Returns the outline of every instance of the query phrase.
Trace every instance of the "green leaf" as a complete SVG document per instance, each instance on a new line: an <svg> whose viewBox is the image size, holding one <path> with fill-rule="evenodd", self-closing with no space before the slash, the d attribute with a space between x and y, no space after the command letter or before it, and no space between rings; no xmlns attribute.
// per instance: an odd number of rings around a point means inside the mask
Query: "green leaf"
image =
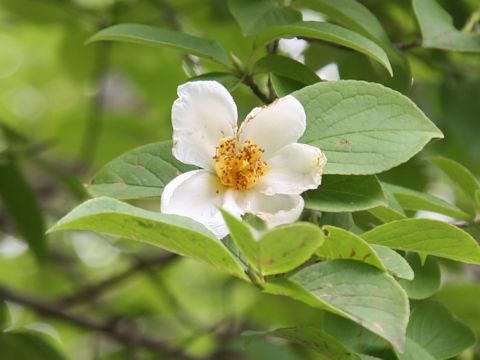
<svg viewBox="0 0 480 360"><path fill-rule="evenodd" d="M344 26L370 39L378 44L386 53L391 63L394 76L393 78L385 78L377 75L373 78L378 82L403 93L407 93L411 86L411 81L412 77L409 63L404 55L397 49L393 46L389 38L378 19L371 13L369 9L357 0L338 0L334 1L326 0L305 0L301 2L307 5L307 7L317 10Z"/></svg>
<svg viewBox="0 0 480 360"><path fill-rule="evenodd" d="M454 226L444 222L428 219L404 219L381 225L363 234L361 237L369 243L382 245L401 250L418 252L430 255L438 256L469 263L480 264L480 248L475 240L466 232Z"/></svg>
<svg viewBox="0 0 480 360"><path fill-rule="evenodd" d="M272 73L271 78L272 84L276 93L278 97L282 97L290 94L305 87L304 83L285 77L273 74Z"/></svg>
<svg viewBox="0 0 480 360"><path fill-rule="evenodd" d="M329 225L337 227L346 230L351 230L354 225L354 220L351 212L336 213L322 212L320 217L317 221L319 226Z"/></svg>
<svg viewBox="0 0 480 360"><path fill-rule="evenodd" d="M333 359L338 360L345 360L352 359L351 355L342 343L320 329L309 326L299 327L283 328L267 331L246 331L241 334L245 339L246 347L255 338L263 336L270 336L284 339L304 346L320 354L318 358L320 360L329 360Z"/></svg>
<svg viewBox="0 0 480 360"><path fill-rule="evenodd" d="M173 157L172 152L172 145L171 141L165 141L141 146L123 154L105 165L94 178L91 185L87 186L87 190L93 197L103 196L107 196L119 199L132 199L146 197L160 196L166 184L179 174L185 172L195 169L195 167L188 165L182 163Z"/></svg>
<svg viewBox="0 0 480 360"><path fill-rule="evenodd" d="M350 80L344 81L340 80L333 82L322 82L304 88L292 94L303 104L307 115L307 129L300 141L321 148L329 160L324 170L325 174L372 174L387 170L406 161L418 152L433 138L443 138L442 133L418 108L411 100L397 92L377 84Z"/></svg>
<svg viewBox="0 0 480 360"><path fill-rule="evenodd" d="M362 327L358 324L350 320L325 311L323 318L323 329L343 344L344 344L349 351L359 353L380 353L386 349L389 345L386 341L380 338L374 333Z"/></svg>
<svg viewBox="0 0 480 360"><path fill-rule="evenodd" d="M139 24L119 24L104 29L98 32L88 39L86 43L109 40L129 42L157 46L166 46L209 59L228 67L231 63L223 48L215 41L198 37L180 32Z"/></svg>
<svg viewBox="0 0 480 360"><path fill-rule="evenodd" d="M242 29L242 32L245 36L249 35L256 34L270 27L278 25L284 25L297 22L302 20L302 16L301 13L291 8L282 6L278 6L274 0L229 0L228 3L231 13Z"/></svg>
<svg viewBox="0 0 480 360"><path fill-rule="evenodd" d="M470 220L471 216L455 206L441 199L431 195L395 185L383 183L382 186L387 189L392 193L393 193L396 199L403 209L408 210L423 210L435 212L453 217L454 218L464 220Z"/></svg>
<svg viewBox="0 0 480 360"><path fill-rule="evenodd" d="M317 250L316 254L321 257L331 260L336 259L349 259L364 262L377 268L383 271L387 271L381 260L373 249L360 237L350 232L334 226L324 226L323 228L327 234L326 236L325 243Z"/></svg>
<svg viewBox="0 0 480 360"><path fill-rule="evenodd" d="M480 52L480 34L464 33L456 29L454 26L452 17L434 0L413 0L413 6L422 34L423 39L422 46L425 47L467 52Z"/></svg>
<svg viewBox="0 0 480 360"><path fill-rule="evenodd" d="M0 199L2 200L4 208L7 214L14 222L18 231L38 258L42 258L45 253L45 231L43 215L34 193L24 178L22 173L19 168L17 163L14 159L6 158L0 162Z"/></svg>
<svg viewBox="0 0 480 360"><path fill-rule="evenodd" d="M309 223L298 222L293 224L281 226L268 231L259 242L259 255L258 255L261 271L265 275L284 273L294 269L308 260L319 246L321 246L324 240L324 235L320 228Z"/></svg>
<svg viewBox="0 0 480 360"><path fill-rule="evenodd" d="M475 199L477 204L477 208L478 206L480 209L480 190L476 190L475 193Z"/></svg>
<svg viewBox="0 0 480 360"><path fill-rule="evenodd" d="M333 1L325 0L304 0L300 2L330 17L345 26L375 41L380 44L390 44L389 38L378 19L370 11L367 7L355 0L337 0Z"/></svg>
<svg viewBox="0 0 480 360"><path fill-rule="evenodd" d="M403 290L393 278L375 267L357 261L345 260L333 260L315 264L301 270L289 279L313 295L327 309L354 321L392 343L393 346L401 351L405 341L405 333L409 312L407 296Z"/></svg>
<svg viewBox="0 0 480 360"><path fill-rule="evenodd" d="M287 78L292 79L307 85L311 85L321 80L316 74L316 73L302 63L285 56L277 55L267 55L256 62L253 68L255 74L268 73L272 73Z"/></svg>
<svg viewBox="0 0 480 360"><path fill-rule="evenodd" d="M414 272L407 261L399 254L395 251L387 247L379 245L372 244L371 247L376 253L382 262L385 267L390 273L399 278L410 280L414 279Z"/></svg>
<svg viewBox="0 0 480 360"><path fill-rule="evenodd" d="M380 206L366 210L382 222L387 223L392 221L399 220L406 218L406 216L399 212L386 206Z"/></svg>
<svg viewBox="0 0 480 360"><path fill-rule="evenodd" d="M337 212L356 211L368 209L382 205L386 205L386 201L380 184L376 176L371 175L367 176L360 176L328 175L323 177L322 183L317 189L308 191L304 195L306 208L330 212Z"/></svg>
<svg viewBox="0 0 480 360"><path fill-rule="evenodd" d="M213 80L218 82L222 84L229 92L233 92L242 82L242 80L236 76L231 73L225 72L209 72L211 73L206 73L196 76L190 78L189 81L206 80Z"/></svg>
<svg viewBox="0 0 480 360"><path fill-rule="evenodd" d="M480 190L480 185L476 179L470 171L466 168L457 162L453 160L442 157L430 157L426 159L441 169L471 200L475 199L475 195L478 190Z"/></svg>
<svg viewBox="0 0 480 360"><path fill-rule="evenodd" d="M40 336L37 335L33 332L19 331L7 332L0 333L0 358L7 360L62 360L67 359L59 353L56 349Z"/></svg>
<svg viewBox="0 0 480 360"><path fill-rule="evenodd" d="M444 307L438 303L433 301L428 301L418 305L413 309L407 329L407 345L403 354L396 353L400 360L421 359L436 359L440 360L452 358L476 343L475 334L468 327L458 320Z"/></svg>
<svg viewBox="0 0 480 360"><path fill-rule="evenodd" d="M238 248L255 270L259 272L260 270L258 262L259 260L259 246L257 241L254 237L252 229L245 223L238 219L234 216L226 211L220 208L221 213L230 232L230 235Z"/></svg>
<svg viewBox="0 0 480 360"><path fill-rule="evenodd" d="M310 258L318 247L321 246L324 240L324 235L320 228L309 223L297 223L281 226L266 232L259 241L255 240L262 235L237 218L225 211L221 210L223 216L237 247L239 248L255 270L264 275L269 275L287 272L294 269L302 264Z"/></svg>
<svg viewBox="0 0 480 360"><path fill-rule="evenodd" d="M68 229L75 230L89 230L127 238L148 243L179 254L189 256L203 261L240 278L245 278L243 271L229 252L210 231L200 224L189 218L175 215L157 213L144 210L107 197L100 197L88 201L78 206L54 225L48 232Z"/></svg>
<svg viewBox="0 0 480 360"><path fill-rule="evenodd" d="M386 54L383 49L374 42L360 34L337 25L321 22L304 22L303 21L294 24L270 27L259 34L256 43L258 47L277 39L284 38L300 37L317 39L329 42L350 48L366 55L377 61L393 76L391 65Z"/></svg>
<svg viewBox="0 0 480 360"><path fill-rule="evenodd" d="M441 275L440 268L435 258L429 256L422 265L419 254L411 253L407 255L407 260L412 268L415 275L413 279L407 280L399 280L400 284L408 294L409 298L416 299L424 299L433 295L440 287Z"/></svg>

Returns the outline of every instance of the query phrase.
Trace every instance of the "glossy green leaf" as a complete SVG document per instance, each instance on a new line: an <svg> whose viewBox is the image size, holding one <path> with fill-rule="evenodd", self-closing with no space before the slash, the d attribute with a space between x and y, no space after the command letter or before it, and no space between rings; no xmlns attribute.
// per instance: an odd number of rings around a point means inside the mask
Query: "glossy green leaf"
<svg viewBox="0 0 480 360"><path fill-rule="evenodd" d="M480 248L476 241L466 232L450 224L440 221L428 219L404 219L381 225L363 234L361 237L369 243L382 245L401 250L419 252L425 254L438 256L469 263L480 264Z"/></svg>
<svg viewBox="0 0 480 360"><path fill-rule="evenodd" d="M333 1L325 0L301 0L300 3L319 11L337 21L343 25L352 29L363 35L375 40L379 43L389 44L390 42L389 38L378 19L370 11L370 10L361 3L355 0L337 0Z"/></svg>
<svg viewBox="0 0 480 360"><path fill-rule="evenodd" d="M335 212L356 211L368 209L382 205L386 205L386 201L380 184L376 176L327 175L322 178L322 183L317 189L308 191L304 195L306 208L330 212Z"/></svg>
<svg viewBox="0 0 480 360"><path fill-rule="evenodd" d="M301 89L306 86L305 84L296 80L281 76L273 74L271 74L271 78L272 84L276 93L278 97L282 97L290 94L296 91Z"/></svg>
<svg viewBox="0 0 480 360"><path fill-rule="evenodd" d="M254 231L245 223L238 219L234 216L226 211L220 208L221 213L230 232L230 235L238 248L248 261L252 265L256 271L260 271L259 264L258 265L259 257L259 246L257 240L254 236Z"/></svg>
<svg viewBox="0 0 480 360"><path fill-rule="evenodd" d="M226 223L237 246L256 271L264 275L269 275L287 272L294 269L302 264L310 258L318 247L321 246L324 240L324 235L320 228L309 223L297 223L281 226L268 231L259 239L262 234L251 228L246 224L232 215L225 211L221 210Z"/></svg>
<svg viewBox="0 0 480 360"><path fill-rule="evenodd" d="M383 271L387 271L381 260L373 249L360 237L350 232L334 226L324 226L323 228L326 233L326 238L324 243L316 252L318 256L331 260L336 259L349 259L364 262L370 265L374 266Z"/></svg>
<svg viewBox="0 0 480 360"><path fill-rule="evenodd" d="M307 129L300 141L309 144L320 147L327 157L328 161L324 170L325 174L372 174L389 169L406 161L418 152L433 138L444 137L440 131L418 108L411 100L397 92L377 84L351 80L341 81L322 82L304 88L292 94L303 104L307 115Z"/></svg>
<svg viewBox="0 0 480 360"><path fill-rule="evenodd" d="M182 255L190 256L203 261L225 271L241 278L245 278L242 269L228 251L211 232L202 225L189 218L175 215L157 213L144 210L108 197L100 197L81 204L60 220L48 232L63 230L88 230L127 238L148 243Z"/></svg>
<svg viewBox="0 0 480 360"><path fill-rule="evenodd" d="M40 335L36 335L34 332L18 331L13 332L6 332L0 333L0 359L11 360L63 360L67 358L62 355Z"/></svg>
<svg viewBox="0 0 480 360"><path fill-rule="evenodd" d="M272 26L283 25L294 23L302 20L302 16L301 13L291 8L284 6L278 6L274 0L229 0L228 3L231 13L240 26L244 35L249 35L256 34Z"/></svg>
<svg viewBox="0 0 480 360"><path fill-rule="evenodd" d="M400 360L421 359L436 359L440 360L452 358L476 343L475 334L468 327L458 320L443 306L436 302L428 301L418 305L413 309L407 329L407 345L403 354L397 353Z"/></svg>
<svg viewBox="0 0 480 360"><path fill-rule="evenodd" d="M371 244L371 248L375 251L377 255L387 270L396 277L404 279L411 280L414 278L414 272L405 258L399 254L395 251L387 247L379 245Z"/></svg>
<svg viewBox="0 0 480 360"><path fill-rule="evenodd" d="M457 30L454 26L452 17L440 6L436 0L413 0L413 6L422 34L423 41L422 44L423 47L434 48L467 52L480 52L480 34L476 33L465 33Z"/></svg>
<svg viewBox="0 0 480 360"><path fill-rule="evenodd" d="M299 22L294 24L270 27L259 34L257 40L257 46L261 46L280 38L286 38L299 37L317 39L330 42L350 48L366 55L377 61L392 75L393 75L391 66L387 56L383 49L374 42L367 38L355 32L334 24L319 22Z"/></svg>
<svg viewBox="0 0 480 360"><path fill-rule="evenodd" d="M321 80L316 74L316 73L302 63L285 56L277 55L267 55L257 61L254 65L254 71L256 74L267 73L272 73L309 85L316 83Z"/></svg>
<svg viewBox="0 0 480 360"><path fill-rule="evenodd" d="M315 264L301 270L288 279L312 294L321 303L328 309L335 309L336 313L344 316L354 321L392 343L392 345L401 351L405 341L405 333L409 313L407 296L403 290L393 278L375 267L357 261L347 260L332 260Z"/></svg>
<svg viewBox="0 0 480 360"><path fill-rule="evenodd" d="M222 84L225 88L231 92L233 91L241 84L242 80L236 76L231 73L225 72L209 72L211 73L206 73L196 76L190 78L189 81L206 80L213 80L218 82Z"/></svg>
<svg viewBox="0 0 480 360"><path fill-rule="evenodd" d="M245 339L246 346L250 343L252 339L264 336L270 336L284 339L304 346L320 354L318 357L319 360L329 360L333 359L340 360L344 360L353 359L351 355L344 345L333 337L320 329L309 326L299 327L283 328L267 331L246 331L241 334Z"/></svg>
<svg viewBox="0 0 480 360"><path fill-rule="evenodd" d="M163 142L153 143L136 148L122 155L105 165L94 178L91 185L87 186L87 190L93 197L106 196L121 199L130 199L148 197L160 196L165 186L169 182L176 176L184 172L195 169L195 167L188 165L182 163L173 157L172 152L172 145L171 141L165 141Z"/></svg>
<svg viewBox="0 0 480 360"><path fill-rule="evenodd" d="M469 220L471 219L470 215L466 213L457 207L441 199L426 193L420 192L392 184L387 184L385 183L381 185L395 195L395 197L404 210L422 210L435 212L463 220Z"/></svg>
<svg viewBox="0 0 480 360"><path fill-rule="evenodd" d="M352 213L348 212L336 213L325 212L321 212L321 215L317 222L319 226L329 225L337 227L345 230L349 230L355 225Z"/></svg>
<svg viewBox="0 0 480 360"><path fill-rule="evenodd" d="M326 0L304 0L299 2L306 5L306 6L319 11L340 24L370 39L383 48L389 59L393 70L394 78L386 78L381 76L374 71L374 77L373 81L381 83L391 88L407 94L411 86L411 81L412 77L409 63L401 51L395 48L388 37L380 22L370 10L360 2L356 0L338 0L334 1Z"/></svg>
<svg viewBox="0 0 480 360"><path fill-rule="evenodd" d="M427 257L423 265L419 256L414 253L409 253L407 256L407 260L412 268L415 275L413 279L405 280L399 280L400 284L408 294L409 298L414 299L425 299L432 296L440 287L441 277L440 268L436 259L432 257Z"/></svg>
<svg viewBox="0 0 480 360"><path fill-rule="evenodd" d="M380 206L366 210L378 219L384 223L385 223L406 218L407 217L403 214L397 211L386 206Z"/></svg>
<svg viewBox="0 0 480 360"><path fill-rule="evenodd" d="M45 252L45 228L43 216L35 195L28 183L26 181L17 163L14 159L5 158L0 161L0 200L2 200L4 209L16 226L17 230L28 244L37 257L42 258Z"/></svg>
<svg viewBox="0 0 480 360"><path fill-rule="evenodd" d="M390 345L387 342L374 333L366 329L357 323L345 318L326 311L323 317L323 329L339 341L346 346L346 348L352 352L361 353L374 353L378 354Z"/></svg>
<svg viewBox="0 0 480 360"><path fill-rule="evenodd" d="M230 66L230 61L223 48L215 41L179 32L146 25L136 24L118 24L104 29L98 32L88 39L87 43L108 40L130 42L147 45L171 47L185 52L209 59L226 66Z"/></svg>
<svg viewBox="0 0 480 360"><path fill-rule="evenodd" d="M475 199L475 193L480 190L480 184L469 170L457 162L453 160L442 157L430 157L426 159L441 169L452 181L454 183L471 199Z"/></svg>
<svg viewBox="0 0 480 360"><path fill-rule="evenodd" d="M324 240L324 235L320 228L309 223L298 222L293 224L281 226L268 231L259 242L259 265L263 274L268 275L283 273L292 270L301 265L308 260L319 246L321 246Z"/></svg>

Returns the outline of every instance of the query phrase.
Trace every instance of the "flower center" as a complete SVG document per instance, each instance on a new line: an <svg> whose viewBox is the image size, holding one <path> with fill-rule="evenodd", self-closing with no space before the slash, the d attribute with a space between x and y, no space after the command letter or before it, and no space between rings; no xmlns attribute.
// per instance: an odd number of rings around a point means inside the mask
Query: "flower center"
<svg viewBox="0 0 480 360"><path fill-rule="evenodd" d="M237 147L237 139L232 137L228 137L220 140L214 159L214 167L219 178L222 184L228 186L232 187L237 190L244 190L253 187L257 182L260 177L268 172L269 168L267 162L260 160L264 151L251 140L246 140L242 148Z"/></svg>

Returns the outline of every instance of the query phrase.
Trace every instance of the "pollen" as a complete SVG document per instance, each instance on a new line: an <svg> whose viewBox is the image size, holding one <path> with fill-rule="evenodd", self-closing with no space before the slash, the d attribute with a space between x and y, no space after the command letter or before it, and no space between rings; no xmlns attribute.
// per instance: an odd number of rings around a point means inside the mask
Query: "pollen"
<svg viewBox="0 0 480 360"><path fill-rule="evenodd" d="M232 137L220 139L214 159L214 167L219 178L222 184L226 186L232 187L236 190L243 190L251 188L256 184L260 177L264 175L268 172L269 168L266 162L261 160L264 150L262 149L251 140L247 140L242 144L239 145L236 138Z"/></svg>

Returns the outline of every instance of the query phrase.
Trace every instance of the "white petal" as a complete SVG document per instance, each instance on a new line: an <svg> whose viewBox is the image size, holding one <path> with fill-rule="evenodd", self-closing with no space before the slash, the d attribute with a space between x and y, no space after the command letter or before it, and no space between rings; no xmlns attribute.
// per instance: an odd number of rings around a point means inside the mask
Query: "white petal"
<svg viewBox="0 0 480 360"><path fill-rule="evenodd" d="M256 215L263 219L269 228L284 224L292 223L298 219L304 207L304 203L303 198L299 195L288 195L278 194L271 196L266 195L252 189L253 190L239 191L236 192L236 201L239 207L243 209L243 213L251 213Z"/></svg>
<svg viewBox="0 0 480 360"><path fill-rule="evenodd" d="M309 189L316 189L321 183L323 168L326 163L326 158L319 148L310 145L297 143L293 143L284 147L275 153L268 161L269 170L267 174L261 177L258 183L256 184L255 189L267 195L280 194L299 194Z"/></svg>
<svg viewBox="0 0 480 360"><path fill-rule="evenodd" d="M294 59L300 62L304 63L305 57L304 59L303 51L308 47L308 41L294 37L290 39L279 39L279 49Z"/></svg>
<svg viewBox="0 0 480 360"><path fill-rule="evenodd" d="M169 214L175 214L189 217L203 224L213 232L219 238L226 236L229 232L225 224L222 216L217 207L222 205L226 189L219 181L216 175L207 170L195 170L180 175L167 184L162 194L161 201L161 212Z"/></svg>
<svg viewBox="0 0 480 360"><path fill-rule="evenodd" d="M269 157L278 150L288 144L296 142L304 132L306 128L306 115L303 106L297 99L292 96L288 95L263 108L256 108L252 110L240 127L239 134L240 144L246 140L251 139L265 151L262 157L263 160L268 160Z"/></svg>
<svg viewBox="0 0 480 360"><path fill-rule="evenodd" d="M316 71L316 74L323 80L329 81L333 81L340 80L340 76L338 66L336 63L333 62L328 64Z"/></svg>
<svg viewBox="0 0 480 360"><path fill-rule="evenodd" d="M172 109L173 140L174 144L173 155L182 162L208 169L212 169L215 152L221 138L234 136L237 124L237 108L229 92L219 83L215 81L193 81L179 86L177 90L179 97L174 103Z"/></svg>

